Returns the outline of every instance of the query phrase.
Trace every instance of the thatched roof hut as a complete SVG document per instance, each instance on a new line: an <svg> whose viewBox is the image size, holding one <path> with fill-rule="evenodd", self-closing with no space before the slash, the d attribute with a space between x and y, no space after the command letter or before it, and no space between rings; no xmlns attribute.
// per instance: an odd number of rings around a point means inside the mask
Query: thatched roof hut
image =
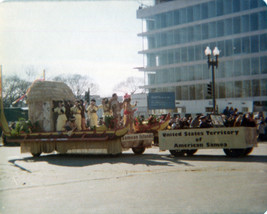
<svg viewBox="0 0 267 214"><path fill-rule="evenodd" d="M69 87L65 83L61 82L45 81L41 81L43 82L38 82L34 83L30 90L28 94L27 102L29 107L29 118L33 123L38 122L43 131L54 131L55 121L54 114L52 110L54 101L67 100L74 101L75 97L73 93Z"/></svg>

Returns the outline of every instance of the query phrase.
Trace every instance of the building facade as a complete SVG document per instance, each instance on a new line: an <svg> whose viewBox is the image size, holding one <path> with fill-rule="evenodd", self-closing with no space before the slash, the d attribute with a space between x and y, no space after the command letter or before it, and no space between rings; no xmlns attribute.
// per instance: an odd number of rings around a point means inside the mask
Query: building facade
<svg viewBox="0 0 267 214"><path fill-rule="evenodd" d="M138 53L144 54L144 68L139 69L147 74L147 82L144 87L150 92L175 92L175 97L178 107L182 107L185 112L188 105L195 105L196 101L201 101L208 113L209 110L211 96L207 93L207 85L211 80L211 70L208 69L207 59L204 53L205 48L208 46L212 49L217 46L220 51L218 67L215 72L216 86L215 84L216 95L219 111L220 113L225 106L220 106L220 101L223 101L224 105L228 102L230 107L231 101L251 101L253 104L253 111L267 111L267 8L266 3L262 0L182 0L164 1L156 0L154 6L143 8L139 8L137 12L137 18L142 20L143 25L145 29L139 34L143 39L143 45L144 49Z"/></svg>

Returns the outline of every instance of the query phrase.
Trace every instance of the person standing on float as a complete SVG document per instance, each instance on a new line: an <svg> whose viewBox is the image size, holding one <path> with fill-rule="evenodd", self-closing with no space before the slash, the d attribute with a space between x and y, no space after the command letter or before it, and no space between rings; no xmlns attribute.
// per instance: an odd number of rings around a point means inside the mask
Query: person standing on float
<svg viewBox="0 0 267 214"><path fill-rule="evenodd" d="M65 129L64 127L67 120L67 118L65 114L66 110L64 106L62 101L61 100L58 104L58 108L57 106L53 111L58 114L57 122L56 126L56 130L59 131L64 131Z"/></svg>
<svg viewBox="0 0 267 214"><path fill-rule="evenodd" d="M81 114L82 108L79 102L80 101L76 101L74 106L71 108L71 112L72 112L75 118L75 123L77 127L78 132L79 131L82 130L81 124L83 123L81 122L82 120Z"/></svg>
<svg viewBox="0 0 267 214"><path fill-rule="evenodd" d="M114 118L115 122L115 128L119 128L120 126L121 119L121 115L122 103L121 104L118 100L118 97L116 93L115 92L112 96L112 97L109 102L110 103L110 107L112 111L112 114Z"/></svg>
<svg viewBox="0 0 267 214"><path fill-rule="evenodd" d="M95 99L91 99L91 102L87 109L88 118L90 119L90 127L92 128L97 126L98 124L98 118L97 114L98 106L96 106L96 101Z"/></svg>
<svg viewBox="0 0 267 214"><path fill-rule="evenodd" d="M135 129L134 128L134 112L137 110L132 108L137 105L137 103L136 101L135 105L131 105L131 97L130 95L126 93L124 97L123 106L124 111L123 122L124 122L124 126L129 125L130 125L129 132L130 133L134 133Z"/></svg>

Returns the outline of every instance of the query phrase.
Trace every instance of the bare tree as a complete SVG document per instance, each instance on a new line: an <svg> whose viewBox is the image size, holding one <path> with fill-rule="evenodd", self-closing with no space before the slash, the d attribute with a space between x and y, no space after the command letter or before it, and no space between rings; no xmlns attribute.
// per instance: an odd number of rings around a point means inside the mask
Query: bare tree
<svg viewBox="0 0 267 214"><path fill-rule="evenodd" d="M3 89L2 87L3 93L3 102L5 107L8 107L12 105L12 103L26 93L27 90L31 84L31 82L24 80L20 79L17 75L12 75L14 76L3 77ZM16 105L18 105L17 103Z"/></svg>
<svg viewBox="0 0 267 214"><path fill-rule="evenodd" d="M144 89L141 89L140 86L144 85L143 78L132 77L128 77L126 80L119 83L113 88L113 91L124 93L134 94L135 93L140 93L144 91Z"/></svg>
<svg viewBox="0 0 267 214"><path fill-rule="evenodd" d="M87 76L83 76L79 74L76 74L72 75L59 75L52 79L55 81L57 81L66 83L72 90L74 94L77 98L80 98L85 94L86 90L87 92L89 87L92 94L96 94L98 92L99 88L99 87L97 84L93 83L92 79L91 79Z"/></svg>

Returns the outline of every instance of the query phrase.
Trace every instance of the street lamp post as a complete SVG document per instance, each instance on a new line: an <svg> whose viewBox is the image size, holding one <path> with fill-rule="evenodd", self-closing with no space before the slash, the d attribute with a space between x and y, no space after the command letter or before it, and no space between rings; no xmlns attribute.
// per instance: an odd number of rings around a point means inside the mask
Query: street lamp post
<svg viewBox="0 0 267 214"><path fill-rule="evenodd" d="M211 49L207 46L205 50L205 54L208 58L207 63L208 63L208 67L209 69L211 65L212 67L212 91L213 107L213 112L214 114L217 113L216 107L216 103L215 88L215 76L214 67L218 68L218 61L219 51L217 47L215 47L213 51L213 54L215 58L216 59L212 58L211 57Z"/></svg>

